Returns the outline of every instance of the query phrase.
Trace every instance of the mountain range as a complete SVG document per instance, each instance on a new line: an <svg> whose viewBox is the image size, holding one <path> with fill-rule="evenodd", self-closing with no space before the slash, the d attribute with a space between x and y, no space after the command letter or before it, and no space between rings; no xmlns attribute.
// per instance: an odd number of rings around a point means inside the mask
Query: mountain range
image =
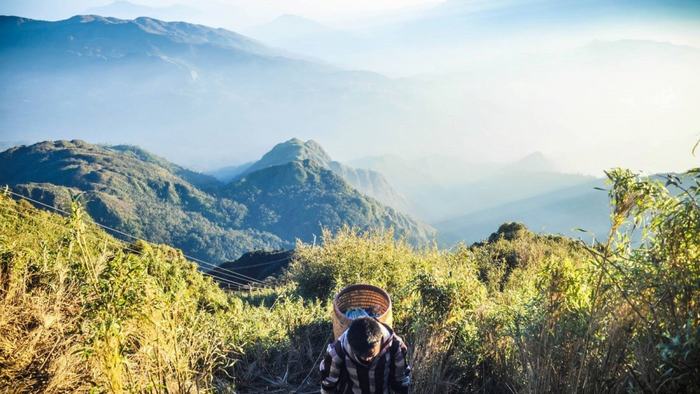
<svg viewBox="0 0 700 394"><path fill-rule="evenodd" d="M580 238L590 242L592 238L599 240L606 238L610 227L610 208L608 196L604 189L605 183L601 178L582 183L543 192L527 197L522 197L444 220L432 223L439 231L441 244L448 246L461 242L471 243L486 239L490 231L503 223L511 221L525 223L531 231L549 234L561 234L574 238Z"/></svg>
<svg viewBox="0 0 700 394"><path fill-rule="evenodd" d="M331 66L332 59L319 60L289 52L293 47L279 49L231 31L183 22L166 22L151 18L122 19L85 15L53 22L10 16L0 17L0 84L0 134L4 139L37 141L67 139L134 144L189 167L204 171L230 163L231 156L250 162L270 146L293 135L320 141L334 152L343 152L343 159L388 153L411 156L444 153L469 157L473 162L509 159L535 150L560 151L558 161L574 172L597 173L616 164L638 169L658 155L658 144L682 157L694 134L692 103L696 101L695 71L700 63L700 51L690 46L647 40L605 39L572 43L570 48L530 52L511 51L504 59L488 51L498 47L461 22L495 20L500 12L498 5L481 12L427 13L421 21L402 22L390 36L400 37L403 44L379 43L378 52L363 39L365 65L375 61L422 70L426 73L399 78ZM659 125L685 117L690 113L691 119L659 142ZM432 27L454 34L456 47L443 47ZM400 33L406 29L419 36L423 25L432 26L420 40ZM335 49L350 54L359 54L351 46L336 42ZM612 147L628 142L634 135L634 149L621 151ZM516 41L533 44L526 36L510 32ZM595 142L611 138L604 148ZM441 63L454 64L452 68L437 67ZM558 7L550 2L537 7ZM602 160L587 161L592 154ZM290 38L293 27L285 27Z"/></svg>
<svg viewBox="0 0 700 394"><path fill-rule="evenodd" d="M658 124L670 124L678 113L693 114L689 106L697 92L692 78L700 53L691 47L640 40L600 41L550 56L518 55L516 61L495 68L488 62L447 75L425 75L419 78L391 79L375 73L345 70L273 47L231 31L183 22L167 22L145 17L130 20L86 15L54 22L8 16L0 17L0 84L0 133L7 142L73 138L110 143L136 143L147 150L122 145L97 147L140 161L163 169L178 180L152 184L181 184L188 193L168 200L179 211L182 200L234 201L234 224L215 220L224 214L193 212L170 215L183 225L175 241L194 254L219 261L230 260L251 249L289 247L299 232L305 240L316 224L284 211L284 202L268 185L280 188L289 183L291 203L302 205L311 185L320 188L317 197L332 196L321 206L312 205L333 227L342 221L331 205L347 206L354 191L380 206L409 214L439 229L442 243L482 240L500 221L521 218L534 230L569 232L576 227L599 229L606 224L607 206L599 202L571 214L559 213L574 191L583 200L597 179L574 173L589 154L607 150L615 160L592 164L601 167L621 164L621 155L648 162L655 153L641 148L617 149L629 140L623 131L634 129L639 141L654 141L653 151L672 146L685 131L681 126L664 141L656 141ZM259 160L202 174L173 165L169 159L199 170L224 163L248 161L290 135L312 137L348 157L359 151L375 154L377 147L409 156L439 149L462 159L452 160L432 156L413 161L387 156L349 162L350 166L331 159L312 141L293 140L274 148ZM536 150L543 144L551 146L574 145L579 164L563 174L546 156L536 153L507 165L488 162L481 152ZM459 32L459 22L479 17L453 3L438 8L421 20L397 24L397 33L411 24ZM157 233L164 243L170 235L139 218L140 205L135 202L122 210L104 202L101 211L115 223L122 217L137 231ZM389 219L360 203L348 211L351 224L415 226L404 216ZM290 15L273 22L277 27L300 37L319 33L325 27ZM220 233L235 229L236 246L219 246L215 253L202 246L216 243L206 235L185 229L209 227ZM48 181L26 181L102 193L99 186ZM650 108L670 108L660 118L627 99L632 97L649 98ZM640 64L665 78L647 78L628 71ZM499 15L497 6L480 12L489 20ZM137 198L147 208L158 191ZM417 230L419 241L433 230ZM445 60L434 56L429 63ZM167 161L148 152L165 155ZM125 178L119 184L132 187ZM573 120L583 115L587 122ZM576 99L565 99L574 91Z"/></svg>
<svg viewBox="0 0 700 394"><path fill-rule="evenodd" d="M546 156L538 151L519 159L508 163L472 163L460 158L437 156L430 156L412 160L391 156L368 157L350 162L353 166L370 168L383 174L391 185L408 200L409 206L406 211L430 224L438 230L440 244L448 248L458 242L472 243L486 239L493 230L503 223L513 221L525 223L532 231L565 234L569 236L582 236L577 227L603 236L609 227L609 208L607 195L595 189L605 187L603 179L585 175L560 172L555 164Z"/></svg>
<svg viewBox="0 0 700 394"><path fill-rule="evenodd" d="M17 192L51 205L68 208L71 196L80 196L86 210L97 222L150 241L174 245L194 257L219 263L234 260L246 252L261 249L273 250L292 248L297 238L311 243L324 227L334 230L346 225L359 229L394 229L397 236L403 236L415 244L425 244L436 236L433 229L359 192L340 176L317 161L293 156L289 161L263 162L271 165L257 165L243 176L228 183L219 182L216 178L183 168L138 147L126 145L102 146L76 140L47 142L12 148L0 153L0 184L8 185ZM276 146L273 151L285 150L301 142L295 139ZM320 154L327 156L320 146L311 142Z"/></svg>
<svg viewBox="0 0 700 394"><path fill-rule="evenodd" d="M410 92L403 90L397 82L375 73L340 69L319 61L312 61L227 30L181 22L167 22L146 17L128 20L92 15L82 15L55 22L34 20L15 16L0 16L0 84L5 87L0 93L0 131L5 139L40 140L62 138L92 140L109 136L115 142L134 143L187 164L196 163L202 169L202 162L239 156L264 146L241 145L239 136L255 134L262 145L297 134L353 132L358 140L379 135L382 130L399 130L409 115L421 110Z"/></svg>
<svg viewBox="0 0 700 394"><path fill-rule="evenodd" d="M464 158L441 156L429 156L409 160L394 156L376 156L350 161L351 166L368 168L383 174L391 185L409 201L410 207L407 211L429 222L439 222L503 204L590 182L596 178L590 176L561 172L551 160L540 152L535 152L521 158L507 163L479 162L471 162Z"/></svg>
<svg viewBox="0 0 700 394"><path fill-rule="evenodd" d="M180 4L176 4L159 7L153 7L122 0L118 0L105 5L95 7L91 7L85 11L85 14L98 15L107 15L118 18L129 19L146 16L168 21L179 21L188 20L201 12L198 9Z"/></svg>
<svg viewBox="0 0 700 394"><path fill-rule="evenodd" d="M608 15L613 14L630 25L649 20L659 23L680 20L691 24L700 14L700 8L696 1L682 0L658 1L650 0L630 1L626 0L618 1L591 0L582 2L567 2L542 0L502 1L481 1L447 0L434 2L365 19L363 23L345 24L344 29L335 29L298 15L282 15L269 22L245 30L246 34L267 43L345 66L372 70L389 75L413 75L423 73L446 72L469 63L482 56L488 56L498 51L500 40L509 35L508 43L514 46L522 45L521 40L541 43L540 33L554 37L582 29L609 25ZM380 56L387 52L391 56Z"/></svg>

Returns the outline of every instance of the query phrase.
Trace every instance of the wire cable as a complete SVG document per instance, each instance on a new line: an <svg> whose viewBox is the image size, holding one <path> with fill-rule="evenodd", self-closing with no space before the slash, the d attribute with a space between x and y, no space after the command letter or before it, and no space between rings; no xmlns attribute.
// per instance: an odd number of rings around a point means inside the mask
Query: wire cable
<svg viewBox="0 0 700 394"><path fill-rule="evenodd" d="M283 258L275 260L264 262L247 265L239 266L234 267L239 270L243 269L259 267L259 266L263 266L280 262L284 261L289 260L291 261L291 257L286 257L288 258Z"/></svg>
<svg viewBox="0 0 700 394"><path fill-rule="evenodd" d="M248 287L252 289L257 289L257 287L245 282L241 279L236 277L226 277L222 276L223 272L218 274L200 270L201 274L209 276L218 280L228 285L233 285L239 288L243 288ZM7 190L12 194L45 207L64 214L69 215L69 213L61 209L41 202L11 191ZM140 255L144 255L143 252L131 248L127 245L113 242L110 241L112 245ZM102 225L91 220L88 221L103 228L107 227ZM198 262L211 265L217 267L211 263L199 261ZM135 239L139 239L122 232L117 231ZM183 254L184 257L191 259L192 258ZM100 239L95 236L95 239ZM19 213L16 209L15 212ZM263 282L257 281L257 282L261 283Z"/></svg>
<svg viewBox="0 0 700 394"><path fill-rule="evenodd" d="M88 233L83 235L97 241L104 241L117 248L123 251L128 251L141 256L146 256L145 252L131 248L127 245L121 243L116 240L112 240L108 238L102 238L94 234ZM229 279L210 274L206 272L199 271L200 274L209 276L226 285L230 288L233 287L238 290L247 289L258 289L248 284L241 282L233 281ZM52 225L60 226L59 224L51 222ZM18 215L23 215L15 210L12 212L18 213ZM10 210L10 208L2 207L4 209Z"/></svg>
<svg viewBox="0 0 700 394"><path fill-rule="evenodd" d="M94 240L109 242L113 246L121 250L128 251L141 256L147 256L143 251L136 250L126 245L115 240L112 240L108 238L102 238L93 233L82 234L88 236ZM229 279L210 274L206 272L198 271L202 274L212 277L220 282L225 284L229 287L233 286L239 290L246 289L259 289L242 282L233 281ZM10 213L10 211L26 218L27 216L16 210L13 210L8 207L0 207ZM48 222L53 225L61 227L60 225L53 222Z"/></svg>
<svg viewBox="0 0 700 394"><path fill-rule="evenodd" d="M235 279L253 282L259 284L264 284L264 282L252 277L224 268L212 263L187 255L183 253L183 256L218 271L223 271L222 274L227 273ZM17 193L7 188L5 191L11 194L42 206L64 214L69 216L71 214L64 210L37 200L19 193ZM88 221L102 228L135 240L142 240L142 238L137 237L106 225L102 224L90 219Z"/></svg>

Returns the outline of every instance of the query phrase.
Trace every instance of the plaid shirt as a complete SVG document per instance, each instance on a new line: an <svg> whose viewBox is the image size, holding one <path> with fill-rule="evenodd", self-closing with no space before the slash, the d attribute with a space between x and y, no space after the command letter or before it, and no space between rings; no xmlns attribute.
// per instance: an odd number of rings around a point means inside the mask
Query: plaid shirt
<svg viewBox="0 0 700 394"><path fill-rule="evenodd" d="M333 343L328 345L327 352L320 366L322 381L322 394L336 393L349 394L387 394L391 392L398 393L408 393L411 369L406 360L406 354L407 348L403 340L388 327L381 323L383 335L380 352L369 365L358 361L347 341L347 330Z"/></svg>

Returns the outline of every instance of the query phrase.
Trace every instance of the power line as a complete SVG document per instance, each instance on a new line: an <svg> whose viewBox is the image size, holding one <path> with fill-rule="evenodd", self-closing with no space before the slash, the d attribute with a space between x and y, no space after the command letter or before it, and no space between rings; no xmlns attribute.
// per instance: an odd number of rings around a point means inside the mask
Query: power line
<svg viewBox="0 0 700 394"><path fill-rule="evenodd" d="M326 348L326 344L333 338L331 334L323 345L311 368L305 376L301 383L292 393L299 393L299 390L304 387L316 366L321 359ZM212 273L199 271L200 273L214 278L230 286L233 286L239 290L245 289L247 287L251 289L257 289L249 284L247 284L220 277ZM131 248L127 245L111 239L98 237L97 234L88 233L84 235L92 236L97 241L103 240L117 247L134 253L141 256L145 256L144 252ZM6 189L6 191L14 195L37 204L66 215L71 215L66 211L61 209L44 203ZM93 219L88 221L102 228L110 230L127 237L137 240L141 239L131 235L96 222ZM275 263L292 259L287 257L266 262L244 266L243 268L251 268ZM208 262L182 254L185 257L200 263L214 266L218 270L230 271ZM18 214L19 215L23 214L18 210L0 206L0 207ZM269 308L272 309L278 300L278 297ZM61 225L57 223L49 222L57 226ZM263 282L250 278L261 283ZM233 270L229 272L235 273ZM245 275L239 274L240 275L246 277Z"/></svg>
<svg viewBox="0 0 700 394"><path fill-rule="evenodd" d="M210 265L215 271L222 271L240 277L241 279L260 284L264 284L264 282L252 277L230 270L202 260L200 259L189 256L182 254L187 258L202 264Z"/></svg>
<svg viewBox="0 0 700 394"><path fill-rule="evenodd" d="M214 278L220 281L228 284L232 284L240 288L246 286L253 287L244 282L248 277L229 270L223 269L224 272L219 273L219 275L204 271L199 272L203 274ZM61 209L44 203L7 189L6 191L14 195L66 215L71 215L66 211ZM96 222L93 219L88 221L104 229L113 231L133 239L139 240L140 238L131 235ZM188 256L183 254L183 256L189 259L197 261L199 263L209 265L218 269L218 266L208 262ZM129 246L113 244L122 248L143 256L143 253L128 247ZM244 278L240 278L236 276L222 277L226 272L240 276ZM253 283L263 284L263 282L253 278L251 278Z"/></svg>
<svg viewBox="0 0 700 394"><path fill-rule="evenodd" d="M92 239L99 241L103 240L120 249L132 252L141 256L145 256L144 252L131 248L124 244L111 240L108 238L99 238L96 234L88 233L83 235L91 236ZM248 287L252 289L256 289L254 287L242 282L233 281L227 278L219 277L215 275L200 271L201 274L209 276L214 278L230 286L234 286L240 290ZM8 207L0 207L0 208L22 215L22 213L16 210L12 210ZM60 226L57 223L49 222L53 225Z"/></svg>
<svg viewBox="0 0 700 394"><path fill-rule="evenodd" d="M218 265L187 255L183 253L183 256L189 259L213 268L230 274L229 277L233 276L235 279L253 282L259 284L264 284L264 282L252 277L227 269L218 266ZM70 216L70 213L62 209L31 198L19 193L17 193L7 188L6 191L18 197L22 198L66 215ZM119 230L97 222L91 219L90 222L102 228L135 240L142 240L142 238L137 237Z"/></svg>
<svg viewBox="0 0 700 394"><path fill-rule="evenodd" d="M83 235L89 236L93 239L99 241L103 240L120 249L128 251L141 256L145 256L145 252L131 248L124 244L112 240L108 238L99 238L96 234L88 233ZM200 271L201 274L209 276L214 278L230 287L233 286L239 290L243 289L247 287L251 289L256 289L254 287L242 282L233 281L229 279L221 277L205 272ZM16 210L12 210L8 207L0 207L9 211L22 215L22 213ZM58 223L49 222L53 225L60 226Z"/></svg>
<svg viewBox="0 0 700 394"><path fill-rule="evenodd" d="M283 258L275 260L264 262L247 265L239 266L234 267L239 270L244 269L251 268L268 265L271 264L288 260L291 260L291 257L285 257L287 258Z"/></svg>

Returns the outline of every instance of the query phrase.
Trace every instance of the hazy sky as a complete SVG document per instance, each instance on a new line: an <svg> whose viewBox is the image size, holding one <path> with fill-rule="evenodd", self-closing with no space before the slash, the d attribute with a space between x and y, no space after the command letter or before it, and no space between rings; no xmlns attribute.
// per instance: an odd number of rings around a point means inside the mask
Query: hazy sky
<svg viewBox="0 0 700 394"><path fill-rule="evenodd" d="M344 31L336 36L322 33L306 41L290 36L286 31L267 32L275 45L344 67L376 71L431 92L429 103L443 115L434 127L408 132L393 130L372 145L351 136L310 129L284 137L316 138L337 159L347 160L362 156L388 153L410 156L445 154L472 160L508 161L538 150L555 160L564 170L600 174L602 169L617 165L650 171L680 170L698 165L699 159L690 155L690 149L700 136L700 41L700 0L588 0L584 1L502 0L155 0L133 0L138 13L160 15L242 31L266 23L283 14L300 15ZM62 19L112 4L111 0L0 0L0 13L47 19ZM278 140L256 140L247 157L240 156L237 162L255 159ZM182 164L198 163L194 156ZM280 131L269 131L278 138Z"/></svg>
<svg viewBox="0 0 700 394"><path fill-rule="evenodd" d="M291 14L307 17L330 25L346 23L359 18L375 17L402 9L410 10L439 3L444 0L134 0L129 3L160 9L173 6L183 6L193 11L190 16L193 20L211 25L233 28L243 28L267 22L280 15ZM51 20L62 19L78 14L83 14L94 8L125 1L101 0L0 0L0 13L17 15Z"/></svg>

